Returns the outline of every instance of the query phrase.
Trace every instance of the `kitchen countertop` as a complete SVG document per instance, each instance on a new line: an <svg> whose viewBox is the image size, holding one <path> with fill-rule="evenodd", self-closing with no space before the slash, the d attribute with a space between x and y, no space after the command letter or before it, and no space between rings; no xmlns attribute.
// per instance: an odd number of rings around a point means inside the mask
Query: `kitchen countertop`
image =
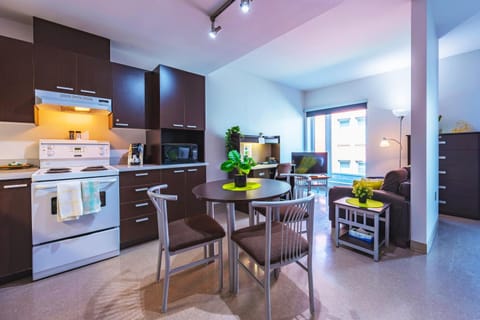
<svg viewBox="0 0 480 320"><path fill-rule="evenodd" d="M142 166L115 165L113 166L116 168L121 172L135 171L148 170L155 170L170 169L184 167L191 167L206 166L209 164L205 162L200 162L198 163L174 164L163 165L153 164L146 164ZM38 166L26 169L20 169L0 170L0 180L30 179L33 173L38 170Z"/></svg>
<svg viewBox="0 0 480 320"><path fill-rule="evenodd" d="M36 171L39 169L36 167L31 167L33 168L23 169L18 169L0 170L0 180L6 180L25 179L31 179L31 175Z"/></svg>
<svg viewBox="0 0 480 320"><path fill-rule="evenodd" d="M169 169L178 168L191 167L206 166L209 164L205 162L199 162L198 163L194 163L172 164L165 164L161 165L155 164L145 164L141 166L135 165L130 166L126 165L115 165L114 167L118 169L120 173L121 172L135 171L148 170L156 170Z"/></svg>

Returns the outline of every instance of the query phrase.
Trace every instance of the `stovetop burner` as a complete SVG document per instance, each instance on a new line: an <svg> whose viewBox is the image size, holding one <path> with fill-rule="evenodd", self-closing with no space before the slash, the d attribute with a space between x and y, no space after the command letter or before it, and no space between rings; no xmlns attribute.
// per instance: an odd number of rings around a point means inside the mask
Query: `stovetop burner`
<svg viewBox="0 0 480 320"><path fill-rule="evenodd" d="M82 171L100 171L107 170L107 168L103 166L88 166L90 167L86 167L81 170Z"/></svg>
<svg viewBox="0 0 480 320"><path fill-rule="evenodd" d="M48 169L45 173L49 173L47 174L54 173L66 173L71 172L71 169L69 168L52 168Z"/></svg>

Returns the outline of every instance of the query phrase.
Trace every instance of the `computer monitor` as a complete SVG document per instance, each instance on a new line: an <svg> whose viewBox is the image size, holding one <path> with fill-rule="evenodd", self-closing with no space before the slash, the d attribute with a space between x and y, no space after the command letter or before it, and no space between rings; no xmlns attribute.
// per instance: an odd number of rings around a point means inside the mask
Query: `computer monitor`
<svg viewBox="0 0 480 320"><path fill-rule="evenodd" d="M318 173L328 173L328 152L292 152L292 157L291 161L295 166L295 173L313 173L311 174Z"/></svg>

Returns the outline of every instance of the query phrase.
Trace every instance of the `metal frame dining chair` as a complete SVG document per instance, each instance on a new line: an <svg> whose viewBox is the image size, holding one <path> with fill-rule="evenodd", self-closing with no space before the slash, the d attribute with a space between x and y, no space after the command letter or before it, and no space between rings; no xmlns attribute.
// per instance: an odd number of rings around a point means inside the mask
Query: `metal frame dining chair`
<svg viewBox="0 0 480 320"><path fill-rule="evenodd" d="M160 275L162 260L162 251L164 251L165 257L165 271L163 291L162 313L167 311L168 292L170 277L171 275L196 266L208 263L218 259L219 269L219 292L223 287L223 271L222 248L222 240L225 235L225 232L221 225L211 217L205 214L195 214L180 220L168 222L167 201L177 201L177 195L160 194L161 190L167 188L166 184L150 187L147 192L156 209L158 225L159 241L159 246L157 272L156 281L160 282ZM208 245L218 244L218 253L215 255L212 251L212 254L201 259L173 268L171 268L170 261L171 256L194 249L204 247L205 252Z"/></svg>
<svg viewBox="0 0 480 320"><path fill-rule="evenodd" d="M315 313L312 267L314 208L314 194L310 193L305 197L292 200L268 201L255 201L251 203L252 209L264 208L266 215L265 222L237 230L232 233L231 239L234 244L234 256L238 264L264 288L265 294L265 319L271 319L270 280L271 272L296 261L308 274L309 300L311 315ZM239 247L264 271L263 280L258 279L239 258ZM302 226L306 220L307 238L303 237ZM235 293L238 289L238 272L236 272L235 279ZM307 255L307 266L299 261ZM279 213L282 209L285 213L280 217Z"/></svg>

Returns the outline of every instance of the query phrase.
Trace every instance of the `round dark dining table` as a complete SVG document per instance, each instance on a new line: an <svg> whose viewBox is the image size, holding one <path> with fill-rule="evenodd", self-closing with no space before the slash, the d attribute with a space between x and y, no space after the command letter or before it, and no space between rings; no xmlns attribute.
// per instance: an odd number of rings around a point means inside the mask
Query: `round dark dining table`
<svg viewBox="0 0 480 320"><path fill-rule="evenodd" d="M243 191L234 191L222 189L222 186L233 181L231 180L220 180L208 182L195 186L192 190L193 194L199 199L212 203L217 202L225 203L227 210L227 235L228 249L229 271L229 291L235 293L238 291L235 280L238 276L238 266L233 255L233 244L231 240L231 235L235 228L235 202L248 202L262 200L271 200L279 197L289 192L291 188L289 184L283 181L271 179L253 178L248 178L248 182L258 183L261 185L258 189ZM211 208L211 204L207 204L207 208Z"/></svg>

